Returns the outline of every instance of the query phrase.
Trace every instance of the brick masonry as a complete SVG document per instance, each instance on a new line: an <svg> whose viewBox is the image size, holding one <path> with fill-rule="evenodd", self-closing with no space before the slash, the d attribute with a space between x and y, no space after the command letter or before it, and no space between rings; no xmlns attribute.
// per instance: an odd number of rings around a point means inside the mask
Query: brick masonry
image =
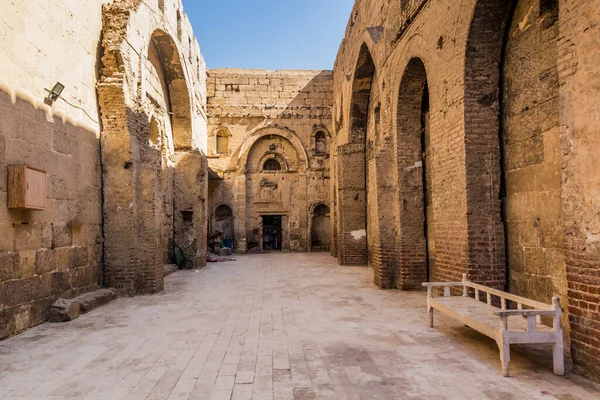
<svg viewBox="0 0 600 400"><path fill-rule="evenodd" d="M375 270L375 283L382 288L415 288L422 280L457 281L463 272L479 282L549 303L553 295L560 296L565 312L563 324L577 370L599 380L600 349L598 320L600 311L598 195L597 162L591 155L598 151L596 100L599 79L597 50L599 43L599 2L519 0L512 3L497 0L388 2L379 0L356 1L334 68L334 126L332 151L335 253L343 265L355 264L357 251ZM349 240L359 225L366 228L366 249ZM394 154L390 161L371 162L387 153ZM359 163L364 166L352 172L345 167ZM358 153L350 160L351 148ZM367 70L365 60L373 60Z"/></svg>

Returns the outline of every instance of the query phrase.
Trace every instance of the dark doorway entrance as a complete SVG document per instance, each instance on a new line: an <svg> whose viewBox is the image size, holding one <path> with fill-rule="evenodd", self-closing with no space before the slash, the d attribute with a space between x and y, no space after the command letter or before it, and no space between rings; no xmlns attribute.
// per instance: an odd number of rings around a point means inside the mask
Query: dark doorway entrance
<svg viewBox="0 0 600 400"><path fill-rule="evenodd" d="M330 214L329 207L324 204L320 204L313 210L313 216L311 234L311 251L329 251L330 245Z"/></svg>
<svg viewBox="0 0 600 400"><path fill-rule="evenodd" d="M267 251L270 250L282 250L282 217L278 215L274 215L272 216L263 216L263 250Z"/></svg>

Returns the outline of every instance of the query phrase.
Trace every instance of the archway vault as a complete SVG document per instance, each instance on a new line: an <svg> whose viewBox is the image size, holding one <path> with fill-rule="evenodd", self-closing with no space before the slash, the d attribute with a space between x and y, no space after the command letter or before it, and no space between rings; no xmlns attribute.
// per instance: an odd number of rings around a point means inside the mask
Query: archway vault
<svg viewBox="0 0 600 400"><path fill-rule="evenodd" d="M309 166L308 156L305 148L298 136L291 129L276 127L264 127L256 130L246 138L240 147L237 159L237 168L243 170L247 168L248 158L252 149L259 140L269 136L276 136L281 137L290 142L294 149L299 161L298 170L300 172L305 172Z"/></svg>

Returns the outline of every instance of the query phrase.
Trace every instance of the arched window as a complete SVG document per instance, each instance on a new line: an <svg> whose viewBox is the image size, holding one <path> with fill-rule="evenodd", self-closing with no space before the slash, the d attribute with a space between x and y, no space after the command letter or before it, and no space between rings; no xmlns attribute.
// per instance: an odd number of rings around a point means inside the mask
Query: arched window
<svg viewBox="0 0 600 400"><path fill-rule="evenodd" d="M228 148L229 133L226 129L222 129L218 131L217 136L216 151L218 155L228 154L229 149Z"/></svg>
<svg viewBox="0 0 600 400"><path fill-rule="evenodd" d="M278 171L282 170L281 165L277 160L273 159L269 159L267 160L266 160L263 166L263 170L268 171Z"/></svg>
<svg viewBox="0 0 600 400"><path fill-rule="evenodd" d="M327 153L327 138L325 132L321 131L320 131L316 133L315 138L315 151L320 154Z"/></svg>

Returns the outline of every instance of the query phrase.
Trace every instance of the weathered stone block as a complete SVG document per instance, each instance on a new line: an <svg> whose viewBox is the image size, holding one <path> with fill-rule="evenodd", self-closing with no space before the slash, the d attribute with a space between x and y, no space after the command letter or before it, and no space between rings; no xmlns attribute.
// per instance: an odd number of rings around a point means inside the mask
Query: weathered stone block
<svg viewBox="0 0 600 400"><path fill-rule="evenodd" d="M68 300L60 298L51 306L50 310L49 321L52 322L66 322L71 321L78 318L80 314L80 305L79 301L75 300Z"/></svg>
<svg viewBox="0 0 600 400"><path fill-rule="evenodd" d="M66 272L56 272L51 274L52 282L52 293L60 295L70 290L71 288L70 277L69 273L65 271Z"/></svg>
<svg viewBox="0 0 600 400"><path fill-rule="evenodd" d="M55 248L72 246L73 240L72 229L70 225L56 225L56 224L52 226L52 235L53 247Z"/></svg>
<svg viewBox="0 0 600 400"><path fill-rule="evenodd" d="M21 278L26 278L31 277L35 275L35 267L37 255L37 251L31 250L29 251L23 251L19 253L20 259L19 265L20 263Z"/></svg>
<svg viewBox="0 0 600 400"><path fill-rule="evenodd" d="M71 282L74 287L85 287L91 285L97 285L99 282L99 275L100 267L96 265L92 265L69 270L70 278Z"/></svg>
<svg viewBox="0 0 600 400"><path fill-rule="evenodd" d="M87 247L74 247L70 249L68 261L69 269L73 269L89 265L88 264L88 252Z"/></svg>
<svg viewBox="0 0 600 400"><path fill-rule="evenodd" d="M20 278L19 253L0 253L0 282Z"/></svg>
<svg viewBox="0 0 600 400"><path fill-rule="evenodd" d="M68 270L69 266L69 260L70 248L66 247L62 247L64 248L59 248L55 250L57 255L57 270L60 271L64 271Z"/></svg>
<svg viewBox="0 0 600 400"><path fill-rule="evenodd" d="M36 274L41 275L48 273L55 270L57 265L56 261L57 259L55 250L39 250L36 254L35 270Z"/></svg>
<svg viewBox="0 0 600 400"><path fill-rule="evenodd" d="M42 247L48 249L52 248L53 241L52 234L52 226L50 225L45 225L41 228L42 240Z"/></svg>
<svg viewBox="0 0 600 400"><path fill-rule="evenodd" d="M37 225L34 224L30 225L15 225L15 251L28 250L36 250L42 247L42 235L41 228Z"/></svg>

